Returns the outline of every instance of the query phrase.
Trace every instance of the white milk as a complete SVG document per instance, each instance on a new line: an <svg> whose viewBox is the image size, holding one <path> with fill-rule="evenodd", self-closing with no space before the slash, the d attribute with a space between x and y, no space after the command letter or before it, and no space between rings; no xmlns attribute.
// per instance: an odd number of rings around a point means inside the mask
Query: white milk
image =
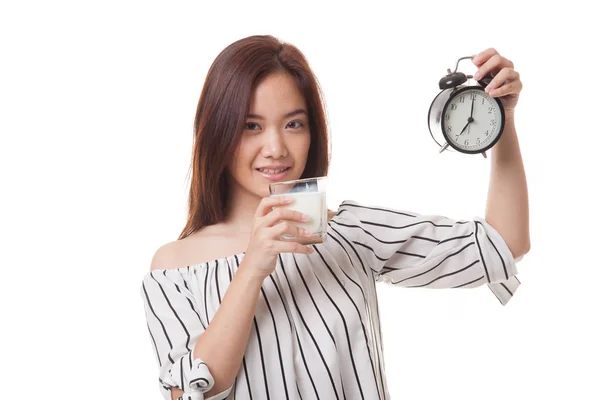
<svg viewBox="0 0 600 400"><path fill-rule="evenodd" d="M287 205L277 207L298 211L309 215L311 218L308 222L290 221L294 224L311 231L315 234L319 233L325 235L327 220L326 192L298 192L294 193L286 193L273 196L287 196L295 199L293 202Z"/></svg>

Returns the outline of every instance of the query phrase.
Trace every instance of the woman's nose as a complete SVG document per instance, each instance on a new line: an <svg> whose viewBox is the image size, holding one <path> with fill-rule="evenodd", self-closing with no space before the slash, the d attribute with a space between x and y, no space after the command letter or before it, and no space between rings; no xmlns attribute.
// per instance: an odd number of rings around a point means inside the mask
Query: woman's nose
<svg viewBox="0 0 600 400"><path fill-rule="evenodd" d="M282 157L287 155L287 151L285 143L283 136L283 133L273 129L266 132L265 138L265 142L264 146L265 156L270 156L274 158Z"/></svg>

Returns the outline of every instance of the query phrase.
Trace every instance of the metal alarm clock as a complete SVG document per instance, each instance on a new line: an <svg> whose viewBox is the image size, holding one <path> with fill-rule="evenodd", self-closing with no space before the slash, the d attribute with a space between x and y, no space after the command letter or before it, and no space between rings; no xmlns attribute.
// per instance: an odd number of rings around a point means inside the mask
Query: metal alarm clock
<svg viewBox="0 0 600 400"><path fill-rule="evenodd" d="M472 75L467 75L461 72L457 72L460 61L466 59L472 59L473 56L458 58L454 72L447 68L447 75L440 79L439 84L441 91L434 99L430 106L428 116L428 125L431 136L440 147L440 153L450 147L459 152L467 154L476 154L480 153L487 159L485 151L490 149L498 142L504 129L505 115L502 103L496 98L490 96L484 89L493 80L493 75L487 74L479 80L474 80Z"/></svg>

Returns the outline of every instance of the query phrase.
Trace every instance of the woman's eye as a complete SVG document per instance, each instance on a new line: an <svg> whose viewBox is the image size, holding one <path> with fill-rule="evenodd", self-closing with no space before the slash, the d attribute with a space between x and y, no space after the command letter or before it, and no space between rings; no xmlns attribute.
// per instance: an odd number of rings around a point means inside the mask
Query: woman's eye
<svg viewBox="0 0 600 400"><path fill-rule="evenodd" d="M302 123L298 121L295 121L290 123L291 125L296 124L297 124L296 126L292 126L292 128L299 128L303 126L303 124Z"/></svg>
<svg viewBox="0 0 600 400"><path fill-rule="evenodd" d="M249 122L251 123L246 123L245 128L246 129L251 130L255 130L258 126L259 128L259 125L255 123Z"/></svg>

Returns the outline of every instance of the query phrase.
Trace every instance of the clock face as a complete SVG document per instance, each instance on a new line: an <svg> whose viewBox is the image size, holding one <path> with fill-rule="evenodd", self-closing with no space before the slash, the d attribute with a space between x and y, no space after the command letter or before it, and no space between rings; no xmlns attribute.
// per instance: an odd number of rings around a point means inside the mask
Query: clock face
<svg viewBox="0 0 600 400"><path fill-rule="evenodd" d="M476 153L484 151L493 146L499 138L504 124L504 115L503 110L496 99L491 97L480 87L466 87L455 91L447 102L442 113L442 129L449 144L458 151L469 153Z"/></svg>

